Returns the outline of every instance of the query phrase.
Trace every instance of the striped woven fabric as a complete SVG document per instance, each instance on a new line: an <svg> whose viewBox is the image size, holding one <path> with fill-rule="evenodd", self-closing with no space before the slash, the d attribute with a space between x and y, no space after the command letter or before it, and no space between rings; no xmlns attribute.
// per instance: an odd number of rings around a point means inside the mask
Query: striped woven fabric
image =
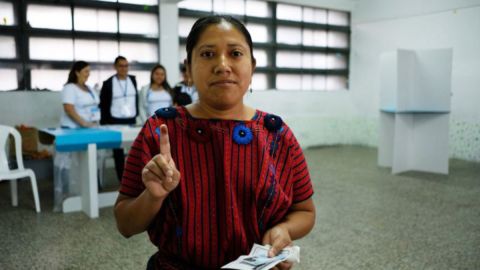
<svg viewBox="0 0 480 270"><path fill-rule="evenodd" d="M258 110L253 120L246 121L194 119L184 107L171 108L166 115L161 110L147 121L132 146L127 159L120 189L121 193L135 198L145 189L141 177L141 172L146 163L159 152L159 126L164 123L168 126L172 157L182 177L178 186L169 196L148 230L151 241L159 248L158 263L175 269L205 268L216 269L243 254L248 254L254 242L261 243L263 234L284 217L292 204L306 200L313 195L313 188L304 155L293 133L279 117ZM244 139L245 134L252 137ZM269 126L268 121L276 124Z"/></svg>

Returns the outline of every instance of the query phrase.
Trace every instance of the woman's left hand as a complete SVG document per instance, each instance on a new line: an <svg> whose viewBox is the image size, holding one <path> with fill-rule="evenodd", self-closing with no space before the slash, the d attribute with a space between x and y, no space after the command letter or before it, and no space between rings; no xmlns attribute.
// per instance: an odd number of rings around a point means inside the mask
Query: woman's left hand
<svg viewBox="0 0 480 270"><path fill-rule="evenodd" d="M278 224L270 229L266 232L263 238L263 244L266 245L266 244L271 245L268 255L270 257L276 256L281 250L288 246L292 244L291 238L287 228L281 224ZM278 264L274 269L282 270L286 270L291 269L293 264L289 262L284 261L284 262Z"/></svg>

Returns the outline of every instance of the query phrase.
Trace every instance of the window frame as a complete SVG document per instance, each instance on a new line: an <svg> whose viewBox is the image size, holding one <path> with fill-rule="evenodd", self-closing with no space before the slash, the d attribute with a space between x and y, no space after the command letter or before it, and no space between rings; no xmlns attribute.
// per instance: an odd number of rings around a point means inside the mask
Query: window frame
<svg viewBox="0 0 480 270"><path fill-rule="evenodd" d="M267 67L257 67L255 73L267 74L267 89L274 90L278 89L276 83L276 78L277 74L316 75L326 75L345 76L347 82L347 86L345 90L348 90L348 86L350 63L349 64L351 43L351 13L348 11L340 11L347 14L348 18L348 26L343 26L301 21L289 21L276 18L277 5L281 3L267 1L270 13L270 17L265 18L243 15L227 14L240 20L244 23L253 23L265 25L271 34L270 38L270 42L264 43L253 42L254 49L262 49L267 51ZM325 46L308 46L301 44L293 45L277 43L277 26L295 27L300 30L303 38L303 30L306 29L327 31L327 36L329 31L344 33L347 35L348 46L345 48L337 48ZM330 69L326 68L322 69L314 68L295 68L277 67L276 62L276 52L284 50L299 52L302 54L306 52L330 54L341 54L344 58L346 62L346 67L339 69ZM201 17L214 14L214 11L202 11L179 8L179 17L197 19ZM333 11L337 12L337 10L331 9L291 4L287 4L290 5L300 6L302 10L302 19L304 15L304 8L324 9L326 12ZM186 45L186 38L179 36L179 46ZM310 90L312 91L320 91L318 90ZM311 91L309 90L302 90L303 91Z"/></svg>
<svg viewBox="0 0 480 270"><path fill-rule="evenodd" d="M44 68L53 69L70 69L73 61L36 60L30 59L29 52L29 39L33 37L56 38L68 38L73 40L77 39L98 40L106 40L118 42L119 47L121 42L127 41L151 43L159 48L159 41L158 37L147 37L142 34L128 34L120 33L119 24L120 17L119 14L122 11L130 11L155 14L159 18L158 5L142 5L126 3L97 1L93 0L3 0L12 3L14 12L15 25L0 25L0 32L6 36L13 36L15 40L16 54L16 58L12 59L0 58L0 68L9 68L17 70L18 85L16 89L1 89L0 91L7 90L37 90L32 88L31 81L31 70ZM43 29L30 27L27 22L27 8L29 4L49 6L65 6L70 7L72 19L72 30ZM86 8L92 8L117 11L117 33L81 31L75 31L73 10L75 7ZM150 70L156 62L151 63L130 61L130 70ZM111 63L101 62L89 62L92 69L103 70L112 70L113 58ZM158 49L157 50L157 59L160 57Z"/></svg>

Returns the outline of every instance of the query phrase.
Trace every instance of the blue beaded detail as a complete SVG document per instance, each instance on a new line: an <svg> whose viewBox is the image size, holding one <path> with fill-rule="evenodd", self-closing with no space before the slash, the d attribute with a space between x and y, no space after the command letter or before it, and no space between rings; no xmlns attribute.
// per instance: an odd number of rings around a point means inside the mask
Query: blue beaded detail
<svg viewBox="0 0 480 270"><path fill-rule="evenodd" d="M264 118L264 124L266 128L270 131L275 131L281 128L283 123L282 119L278 116L271 114L267 114Z"/></svg>
<svg viewBox="0 0 480 270"><path fill-rule="evenodd" d="M166 108L161 108L156 111L155 110L155 114L158 118L159 117L167 119L175 118L177 116L177 112L176 108L172 107L164 107Z"/></svg>
<svg viewBox="0 0 480 270"><path fill-rule="evenodd" d="M249 144L252 140L253 138L253 134L251 130L246 126L243 124L239 124L235 126L233 130L233 138L234 142L238 144L243 145Z"/></svg>

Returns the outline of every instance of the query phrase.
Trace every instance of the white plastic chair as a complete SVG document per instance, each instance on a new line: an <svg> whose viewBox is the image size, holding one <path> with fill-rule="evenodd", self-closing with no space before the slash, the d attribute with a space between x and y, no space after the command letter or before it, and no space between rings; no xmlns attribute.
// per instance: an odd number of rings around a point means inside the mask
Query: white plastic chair
<svg viewBox="0 0 480 270"><path fill-rule="evenodd" d="M33 170L24 168L23 159L21 151L21 137L18 131L13 128L8 126L0 125L0 181L6 180L10 180L11 196L13 206L18 206L17 179L28 177L30 178L34 197L36 212L39 213L40 211L40 205L37 184L36 178ZM9 169L7 148L8 138L11 133L14 139L17 169Z"/></svg>

